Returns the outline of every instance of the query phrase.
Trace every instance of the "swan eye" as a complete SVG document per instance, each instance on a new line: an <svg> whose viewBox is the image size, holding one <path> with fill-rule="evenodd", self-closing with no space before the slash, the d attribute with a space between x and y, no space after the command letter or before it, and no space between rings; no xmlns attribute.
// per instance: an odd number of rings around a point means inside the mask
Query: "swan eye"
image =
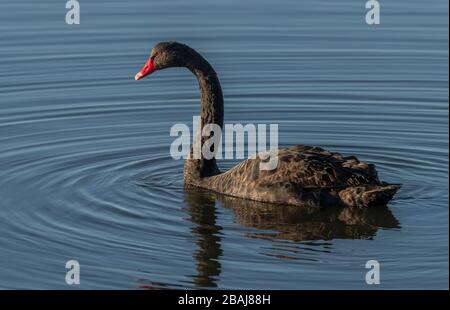
<svg viewBox="0 0 450 310"><path fill-rule="evenodd" d="M154 50L156 49L152 49L150 54L150 58L153 59L157 56L158 53Z"/></svg>

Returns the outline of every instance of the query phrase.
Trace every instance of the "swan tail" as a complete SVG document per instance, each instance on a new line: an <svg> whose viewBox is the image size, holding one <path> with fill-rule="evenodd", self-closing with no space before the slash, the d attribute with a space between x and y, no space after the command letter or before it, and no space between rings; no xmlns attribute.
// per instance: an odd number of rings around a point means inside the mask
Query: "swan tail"
<svg viewBox="0 0 450 310"><path fill-rule="evenodd" d="M383 183L380 185L368 185L353 187L349 187L340 191L339 196L343 203L346 205L354 207L368 207L386 205L393 197L402 185L396 184L391 184Z"/></svg>

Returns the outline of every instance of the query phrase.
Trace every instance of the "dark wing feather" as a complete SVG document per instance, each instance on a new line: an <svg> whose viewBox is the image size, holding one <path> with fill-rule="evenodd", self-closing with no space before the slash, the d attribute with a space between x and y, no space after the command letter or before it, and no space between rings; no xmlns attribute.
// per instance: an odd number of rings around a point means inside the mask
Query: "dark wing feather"
<svg viewBox="0 0 450 310"><path fill-rule="evenodd" d="M323 203L334 204L339 199L336 193L346 188L366 188L380 185L374 165L363 163L353 156L345 157L338 153L333 153L317 147L299 145L278 150L278 164L275 170L260 170L261 158L249 159L243 161L225 173L205 178L197 186L214 190L218 192L237 197L261 201L299 205L302 204L315 205Z"/></svg>
<svg viewBox="0 0 450 310"><path fill-rule="evenodd" d="M278 151L278 165L276 169L272 170L259 170L261 158L245 160L225 173L215 177L220 179L220 183L215 186L224 187L240 186L238 184L244 184L257 183L262 185L267 184L290 183L303 188L318 188L342 187L374 184L378 184L379 182L374 165L360 162L357 158L353 156L345 157L338 153L333 153L318 147L298 145L283 149Z"/></svg>

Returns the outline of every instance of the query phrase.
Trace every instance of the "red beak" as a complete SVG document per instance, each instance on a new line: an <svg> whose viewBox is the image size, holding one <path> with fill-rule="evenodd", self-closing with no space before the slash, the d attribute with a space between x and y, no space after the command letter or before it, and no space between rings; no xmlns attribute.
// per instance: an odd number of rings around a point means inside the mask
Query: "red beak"
<svg viewBox="0 0 450 310"><path fill-rule="evenodd" d="M155 71L156 70L155 65L153 61L154 60L150 58L140 71L135 75L135 80L139 80Z"/></svg>

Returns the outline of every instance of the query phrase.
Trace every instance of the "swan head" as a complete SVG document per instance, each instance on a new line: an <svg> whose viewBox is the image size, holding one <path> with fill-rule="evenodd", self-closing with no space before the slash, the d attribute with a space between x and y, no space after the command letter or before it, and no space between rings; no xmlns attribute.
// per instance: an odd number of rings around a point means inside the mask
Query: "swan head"
<svg viewBox="0 0 450 310"><path fill-rule="evenodd" d="M154 46L154 47L151 51L150 56L148 60L142 68L135 76L135 80L139 80L152 73L159 70L171 67L189 67L189 62L195 60L196 52L192 49L186 45L176 42L160 42Z"/></svg>

